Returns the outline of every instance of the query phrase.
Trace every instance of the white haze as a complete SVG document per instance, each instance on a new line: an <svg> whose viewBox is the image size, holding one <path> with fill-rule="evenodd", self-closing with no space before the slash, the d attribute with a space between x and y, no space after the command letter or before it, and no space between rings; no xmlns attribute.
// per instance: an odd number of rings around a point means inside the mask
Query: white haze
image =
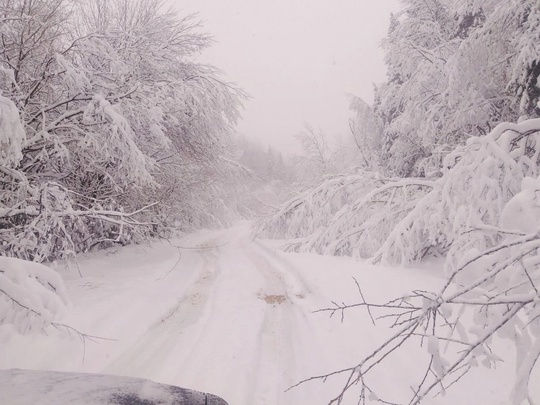
<svg viewBox="0 0 540 405"><path fill-rule="evenodd" d="M217 43L202 55L201 60L212 63L224 70L228 78L240 84L252 97L246 104L243 118L238 127L239 132L285 151L299 149L294 135L302 130L304 123L308 122L330 135L348 134L348 94L354 94L371 103L373 96L373 83L383 82L386 74L380 42L387 31L391 12L399 10L398 0L371 1L343 0L336 2L324 0L204 0L177 0L172 3L181 14L197 12L204 23L204 29L215 37Z"/></svg>

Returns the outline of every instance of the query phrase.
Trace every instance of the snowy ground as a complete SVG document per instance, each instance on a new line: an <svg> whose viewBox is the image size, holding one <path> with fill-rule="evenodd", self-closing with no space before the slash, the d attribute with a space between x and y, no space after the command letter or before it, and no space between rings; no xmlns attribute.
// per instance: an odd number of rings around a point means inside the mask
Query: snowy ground
<svg viewBox="0 0 540 405"><path fill-rule="evenodd" d="M337 378L307 383L289 391L284 390L303 379L354 365L356 360L374 348L389 332L383 323L373 326L367 313L361 309L347 313L343 324L340 318L312 311L329 306L331 300L354 302L360 300L352 277L357 277L367 300L382 301L413 288L436 288L440 280L435 269L388 269L368 266L345 258L322 257L309 254L289 254L278 252L270 242L250 240L248 223L224 231L203 232L170 242L157 242L149 246L129 246L118 251L89 254L79 259L81 278L76 267L58 268L65 280L72 306L69 316L63 322L87 333L114 340L83 341L63 331L45 336L19 336L6 327L0 328L0 367L115 374L143 378L212 393L223 398L231 405L273 404L282 405L325 404L339 392L343 379ZM495 370L477 369L447 392L446 396L428 400L426 404L505 404L513 373L511 345L500 343L508 361ZM400 394L407 393L414 377L424 363L412 346L402 357L393 359L387 368L375 375L374 387L388 399L398 400ZM351 398L346 404L357 403Z"/></svg>

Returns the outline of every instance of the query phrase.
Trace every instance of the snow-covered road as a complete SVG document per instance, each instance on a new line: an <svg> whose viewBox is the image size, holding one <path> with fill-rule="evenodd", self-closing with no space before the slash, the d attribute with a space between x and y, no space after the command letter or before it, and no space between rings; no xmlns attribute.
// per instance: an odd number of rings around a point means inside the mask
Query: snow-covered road
<svg viewBox="0 0 540 405"><path fill-rule="evenodd" d="M286 403L283 390L295 382L295 376L292 372L294 361L294 331L299 322L308 322L302 301L310 291L284 266L274 261L259 245L251 241L245 232L230 232L219 238L213 238L191 247L197 257L196 275L179 296L174 306L165 312L131 345L102 370L110 374L132 375L177 383L213 392L217 389L209 386L218 383L224 385L219 389L231 404L275 404Z"/></svg>
<svg viewBox="0 0 540 405"><path fill-rule="evenodd" d="M64 276L73 305L69 318L65 322L84 332L115 340L81 341L66 332L57 336L15 336L11 333L0 333L0 368L20 368L105 373L143 378L212 393L223 398L231 405L252 405L261 404L284 405L325 404L338 393L344 380L339 378L309 383L288 391L288 387L308 377L347 367L374 348L389 331L383 326L373 326L367 313L361 310L348 313L344 322L313 311L330 305L331 299L355 303L359 298L352 276L359 280L368 299L382 301L414 287L434 285L440 280L429 270L373 268L345 258L324 257L308 254L285 254L274 249L270 243L251 240L249 224L245 223L224 231L207 231L168 242L158 242L149 247L129 246L118 251L89 254L80 259L81 279L76 268L59 269ZM398 385L408 388L408 381L420 365L403 356L382 372L376 386L388 396L402 392ZM504 382L484 392L458 394L446 400L440 398L432 404L495 404ZM488 402L478 402L479 396ZM474 387L474 380L467 386Z"/></svg>

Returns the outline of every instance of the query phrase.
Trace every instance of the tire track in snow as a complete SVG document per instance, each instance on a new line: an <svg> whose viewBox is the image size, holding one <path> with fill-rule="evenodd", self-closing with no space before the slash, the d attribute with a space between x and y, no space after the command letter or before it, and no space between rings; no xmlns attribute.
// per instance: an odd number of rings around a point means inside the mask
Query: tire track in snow
<svg viewBox="0 0 540 405"><path fill-rule="evenodd" d="M310 292L292 266L257 242L253 242L244 230L236 230L223 236L231 241L220 249L210 249L197 252L192 265L197 266L195 279L170 310L165 313L130 347L105 368L104 372L152 379L156 381L214 393L233 404L243 405L260 404L284 405L299 404L297 392L285 393L286 389L297 382L304 367L302 356L305 349L301 347L302 332L298 329L313 324L307 315L312 312ZM199 247L223 245L223 243L209 241Z"/></svg>
<svg viewBox="0 0 540 405"><path fill-rule="evenodd" d="M258 351L254 359L257 376L254 382L254 388L251 403L264 404L286 404L285 390L296 382L294 372L295 367L294 334L294 316L300 309L299 303L304 299L307 292L303 285L297 282L290 284L294 277L281 266L271 263L266 254L253 241L242 245L242 253L252 264L254 269L263 277L264 283L256 296L267 304L259 334L259 342ZM278 387L273 383L278 382Z"/></svg>
<svg viewBox="0 0 540 405"><path fill-rule="evenodd" d="M342 388L339 381L325 382L325 384L307 384L289 391L283 392L305 378L335 369L331 364L335 363L324 350L329 341L325 332L321 333L320 317L314 315L313 311L321 307L318 287L314 286L314 290L306 283L301 274L287 259L258 241L251 241L243 246L243 253L254 266L255 270L263 276L266 282L258 296L263 299L270 299L260 331L260 348L257 356L258 376L254 391L257 395L249 402L241 402L249 404L301 405L313 402L315 398L326 404L324 398L329 399ZM321 371L311 374L309 369ZM321 349L313 352L313 347ZM271 385L272 380L278 384Z"/></svg>
<svg viewBox="0 0 540 405"><path fill-rule="evenodd" d="M139 338L135 344L125 351L116 359L105 368L104 372L123 375L130 375L147 378L151 376L162 375L166 376L172 372L171 367L181 367L181 361L175 362L175 350L188 329L197 327L199 336L205 332L201 326L205 326L211 314L207 309L209 305L210 294L219 275L218 254L217 249L206 249L216 244L212 240L198 246L204 249L199 252L201 263L199 276L179 299L175 306L168 311L157 321L149 327L148 331ZM199 339L189 339L194 345Z"/></svg>

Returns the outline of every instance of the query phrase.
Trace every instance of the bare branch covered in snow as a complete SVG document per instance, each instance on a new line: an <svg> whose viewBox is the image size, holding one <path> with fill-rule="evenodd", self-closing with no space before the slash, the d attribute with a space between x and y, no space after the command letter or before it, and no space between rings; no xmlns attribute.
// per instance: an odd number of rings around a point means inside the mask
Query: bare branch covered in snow
<svg viewBox="0 0 540 405"><path fill-rule="evenodd" d="M414 208L418 200L433 188L434 182L424 179L388 179L375 173L361 171L353 174L345 174L324 180L316 187L292 199L270 217L260 220L253 232L262 237L295 239L286 246L286 250L303 252L312 251L323 254L336 255L346 255L366 258L372 256L380 247L395 225Z"/></svg>

